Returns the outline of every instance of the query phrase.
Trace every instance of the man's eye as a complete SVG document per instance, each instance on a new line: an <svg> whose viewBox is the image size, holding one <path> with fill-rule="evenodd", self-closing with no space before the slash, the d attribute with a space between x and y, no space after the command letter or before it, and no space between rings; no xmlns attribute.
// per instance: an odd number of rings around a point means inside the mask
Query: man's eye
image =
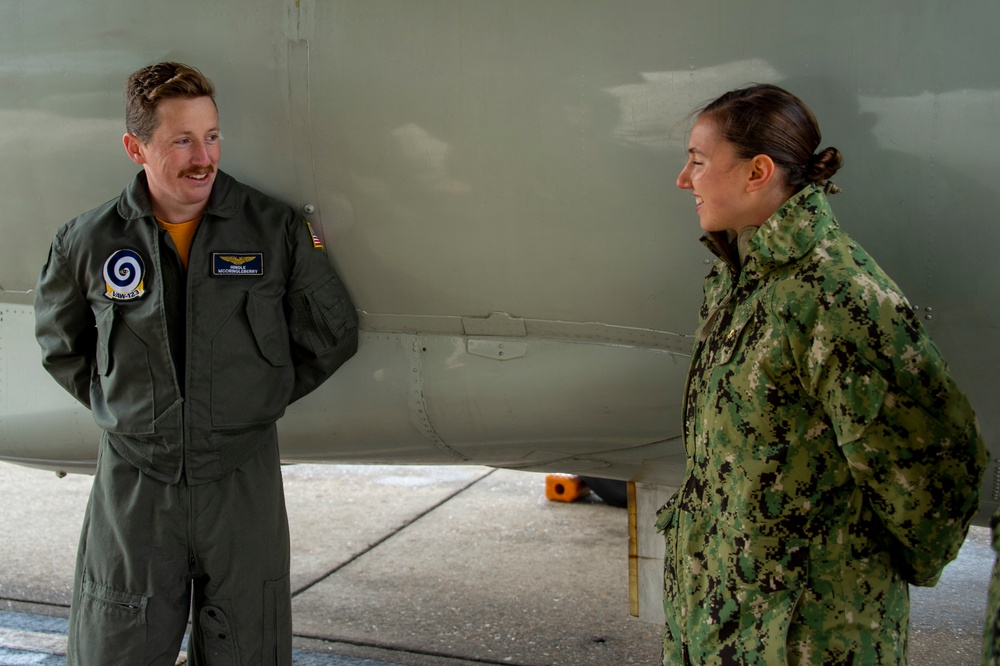
<svg viewBox="0 0 1000 666"><path fill-rule="evenodd" d="M184 138L182 139L178 139L174 144L184 146L189 144L191 140Z"/></svg>

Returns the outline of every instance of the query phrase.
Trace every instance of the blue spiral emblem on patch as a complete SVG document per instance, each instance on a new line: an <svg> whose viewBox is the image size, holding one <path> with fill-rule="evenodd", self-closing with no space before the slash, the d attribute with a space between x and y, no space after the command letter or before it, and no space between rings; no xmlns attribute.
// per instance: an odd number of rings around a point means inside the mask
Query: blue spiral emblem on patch
<svg viewBox="0 0 1000 666"><path fill-rule="evenodd" d="M141 257L136 251L129 249L122 249L113 253L105 262L103 268L103 276L106 288L105 295L109 299L119 301L127 301L141 298L144 294L144 265Z"/></svg>

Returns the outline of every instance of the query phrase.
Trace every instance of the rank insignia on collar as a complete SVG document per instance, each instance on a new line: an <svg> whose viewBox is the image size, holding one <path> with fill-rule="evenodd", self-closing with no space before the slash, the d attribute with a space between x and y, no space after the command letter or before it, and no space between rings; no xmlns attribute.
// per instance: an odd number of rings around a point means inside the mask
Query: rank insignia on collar
<svg viewBox="0 0 1000 666"><path fill-rule="evenodd" d="M263 258L263 253L213 252L212 275L217 276L255 276L259 277L264 275Z"/></svg>
<svg viewBox="0 0 1000 666"><path fill-rule="evenodd" d="M144 283L144 264L139 253L131 249L119 249L107 258L103 267L103 276L105 283L105 298L117 301L127 301L139 299L145 294Z"/></svg>

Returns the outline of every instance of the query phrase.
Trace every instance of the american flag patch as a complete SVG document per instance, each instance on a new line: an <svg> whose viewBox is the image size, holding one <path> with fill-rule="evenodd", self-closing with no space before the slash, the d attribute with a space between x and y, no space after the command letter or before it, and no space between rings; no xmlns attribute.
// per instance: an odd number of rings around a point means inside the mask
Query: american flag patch
<svg viewBox="0 0 1000 666"><path fill-rule="evenodd" d="M306 221L307 228L311 237L314 249L324 249L322 241L314 231L310 223Z"/></svg>

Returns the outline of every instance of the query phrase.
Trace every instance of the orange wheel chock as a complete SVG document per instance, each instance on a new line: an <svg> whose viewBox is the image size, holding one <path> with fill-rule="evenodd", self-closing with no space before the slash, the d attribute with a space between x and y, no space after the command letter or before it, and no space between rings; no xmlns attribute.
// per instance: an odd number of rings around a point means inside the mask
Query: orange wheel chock
<svg viewBox="0 0 1000 666"><path fill-rule="evenodd" d="M591 491L579 476L568 474L550 474L546 476L546 498L550 500L568 502L573 502Z"/></svg>

